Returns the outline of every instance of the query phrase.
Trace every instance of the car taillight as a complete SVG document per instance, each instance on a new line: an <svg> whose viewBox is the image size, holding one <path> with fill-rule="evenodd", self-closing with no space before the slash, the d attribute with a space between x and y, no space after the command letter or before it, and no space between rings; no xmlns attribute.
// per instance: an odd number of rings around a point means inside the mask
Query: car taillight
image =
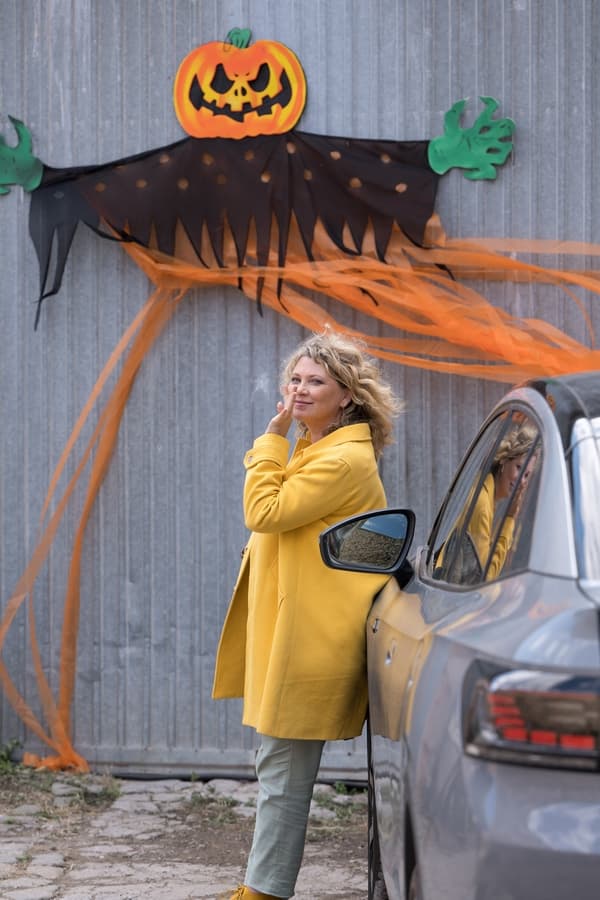
<svg viewBox="0 0 600 900"><path fill-rule="evenodd" d="M541 766L596 770L600 769L600 677L522 669L509 671L494 669L483 663L474 663L466 677L463 696L463 727L465 752L471 755L499 761Z"/></svg>

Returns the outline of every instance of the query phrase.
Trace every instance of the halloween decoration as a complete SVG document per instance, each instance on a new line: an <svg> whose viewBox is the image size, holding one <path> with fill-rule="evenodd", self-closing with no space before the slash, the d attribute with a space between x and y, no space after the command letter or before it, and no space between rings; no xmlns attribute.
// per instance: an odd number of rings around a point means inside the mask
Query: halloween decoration
<svg viewBox="0 0 600 900"><path fill-rule="evenodd" d="M27 191L31 191L38 187L42 177L44 167L40 160L33 156L31 137L29 131L21 121L9 116L17 134L18 142L15 147L9 147L5 142L4 137L0 134L0 194L7 194L11 192L8 185L19 184Z"/></svg>
<svg viewBox="0 0 600 900"><path fill-rule="evenodd" d="M287 47L276 41L263 40L249 46L251 34L249 30L234 29L229 33L227 42L214 41L200 46L187 55L179 67L175 80L173 98L176 115L183 129L193 137L215 137L240 138L262 134L278 134L291 130L301 116L306 101L306 82L303 70L295 54Z"/></svg>
<svg viewBox="0 0 600 900"><path fill-rule="evenodd" d="M11 118L19 142L13 148L0 141L0 193L19 183L31 194L29 229L40 266L40 290L35 325L39 323L43 300L58 293L73 237L80 222L119 244L148 275L156 288L107 362L56 467L43 508L40 540L4 611L0 627L0 650L21 604L29 597L32 649L46 728L42 725L15 686L0 659L0 680L7 696L30 729L55 753L44 760L26 757L31 764L85 769L86 763L73 748L70 736L70 709L74 688L79 602L79 575L83 534L114 447L123 410L141 363L189 288L220 283L236 286L261 308L267 305L313 331L330 324L345 331L318 301L324 296L364 313L385 326L385 335L360 333L373 354L408 366L508 382L530 375L600 367L600 356L544 321L512 318L471 286L475 279L540 282L571 292L573 286L600 293L600 280L582 267L549 269L531 262L531 254L586 255L590 248L550 243L447 239L433 210L439 176L456 165L472 180L493 179L512 151L513 121L496 117L498 102L483 96L484 111L470 128L460 126L466 102L461 99L446 115L443 135L430 141L367 140L309 134L292 129L305 106L305 77L294 53L275 41L260 41L249 47L249 32L234 31L228 43L206 43L186 56L175 78L174 103L179 122L193 136L161 148L105 164L68 169L50 168L33 156L30 134L22 122ZM36 640L31 593L77 481L89 463L89 482L73 547L65 601L58 700L53 697L44 673ZM54 498L83 426L118 363L119 375L63 494ZM530 254L529 262L517 259L520 249Z"/></svg>
<svg viewBox="0 0 600 900"><path fill-rule="evenodd" d="M443 174L453 167L463 167L467 169L465 177L472 180L481 179L494 179L497 173L495 167L504 164L512 150L512 144L509 139L515 127L513 121L505 118L496 120L492 117L498 108L498 102L492 97L480 97L486 108L470 129L461 129L460 120L466 104L466 100L461 100L454 104L446 114L444 120L445 129L443 135L432 140L428 146L428 160L431 167L437 174Z"/></svg>

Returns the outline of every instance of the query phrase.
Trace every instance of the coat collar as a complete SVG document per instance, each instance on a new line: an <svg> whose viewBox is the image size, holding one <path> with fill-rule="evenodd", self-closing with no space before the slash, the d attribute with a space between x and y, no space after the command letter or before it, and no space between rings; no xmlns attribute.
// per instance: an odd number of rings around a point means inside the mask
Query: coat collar
<svg viewBox="0 0 600 900"><path fill-rule="evenodd" d="M350 425L341 427L322 438L313 444L308 440L304 438L299 439L294 448L294 455L303 452L313 449L318 452L340 444L352 441L367 441L371 442L372 438L369 423L357 423Z"/></svg>

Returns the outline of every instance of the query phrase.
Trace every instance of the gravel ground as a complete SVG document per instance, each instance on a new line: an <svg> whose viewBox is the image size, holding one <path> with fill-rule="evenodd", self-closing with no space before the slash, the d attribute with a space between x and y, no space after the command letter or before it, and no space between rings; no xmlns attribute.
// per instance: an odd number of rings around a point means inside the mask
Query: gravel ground
<svg viewBox="0 0 600 900"><path fill-rule="evenodd" d="M123 780L97 774L79 776L38 772L18 766L0 767L0 896L5 900L184 900L227 897L242 879L252 835L256 792L256 782L159 780L151 781ZM342 786L316 785L304 859L295 897L300 900L365 900L367 893L367 792Z"/></svg>

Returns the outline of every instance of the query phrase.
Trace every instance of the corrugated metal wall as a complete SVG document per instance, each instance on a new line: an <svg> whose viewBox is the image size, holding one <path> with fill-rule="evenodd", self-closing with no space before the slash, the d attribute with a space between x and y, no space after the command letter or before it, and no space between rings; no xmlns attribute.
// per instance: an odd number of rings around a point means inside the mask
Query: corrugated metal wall
<svg viewBox="0 0 600 900"><path fill-rule="evenodd" d="M254 38L275 38L294 48L306 71L310 94L300 129L319 133L400 139L430 138L442 132L444 111L458 98L471 97L467 117L479 114L478 95L495 95L518 126L515 152L495 183L471 183L455 171L442 178L438 206L446 230L453 236L504 235L598 240L598 191L600 6L591 0L227 0L0 0L0 109L5 137L13 144L6 113L22 118L32 129L36 151L49 166L80 165L107 161L172 142L182 136L171 105L172 81L179 62L196 44L224 37L231 27L252 27ZM245 537L241 513L242 453L273 413L279 361L303 335L299 327L268 309L261 319L252 304L237 291L212 289L190 295L144 364L126 410L117 450L87 532L83 559L81 624L74 726L76 746L94 765L149 772L249 772L254 735L241 727L239 702L213 703L210 694L215 648ZM28 198L18 188L0 200L0 473L0 583L2 604L11 593L34 545L39 514L50 476L85 400L114 345L149 293L147 280L119 248L83 230L78 232L61 293L44 305L39 330L33 331L38 272L27 230ZM387 373L408 405L383 468L390 501L415 508L422 538L458 460L482 416L503 392L502 386L388 366ZM34 597L41 651L52 683L56 687L64 584L76 518L73 510L59 533ZM584 339L583 316L555 296L520 288L498 288L498 298L513 314L540 315ZM37 709L36 691L23 609L12 626L3 657L19 686ZM362 741L329 745L323 764L327 773L364 770ZM7 703L2 703L0 742L26 735Z"/></svg>

